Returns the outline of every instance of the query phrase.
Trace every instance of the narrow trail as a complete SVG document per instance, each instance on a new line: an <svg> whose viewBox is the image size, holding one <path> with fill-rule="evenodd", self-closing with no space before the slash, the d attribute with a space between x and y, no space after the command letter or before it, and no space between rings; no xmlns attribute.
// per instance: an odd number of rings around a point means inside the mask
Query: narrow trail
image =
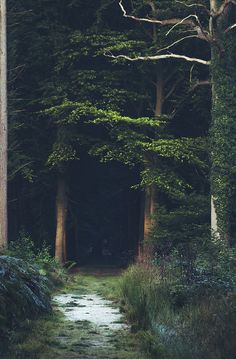
<svg viewBox="0 0 236 359"><path fill-rule="evenodd" d="M89 359L144 359L144 357L140 352L137 339L134 334L131 334L130 329L115 302L104 298L104 293L110 293L118 280L119 276L105 272L96 272L92 275L87 273L77 275L76 283L73 287L72 291L60 294L54 297L54 303L56 310L58 310L64 315L64 324L55 338L58 349L55 358L72 359L78 358Z"/></svg>
<svg viewBox="0 0 236 359"><path fill-rule="evenodd" d="M140 346L140 339L136 334L132 333L130 326L126 323L125 317L120 312L115 293L120 274L116 272L96 271L79 272L74 275L73 284L64 289L53 298L54 314L52 319L41 321L33 328L30 340L21 347L21 354L16 358L45 359L149 359L148 355L143 353ZM31 351L29 354L29 347Z"/></svg>

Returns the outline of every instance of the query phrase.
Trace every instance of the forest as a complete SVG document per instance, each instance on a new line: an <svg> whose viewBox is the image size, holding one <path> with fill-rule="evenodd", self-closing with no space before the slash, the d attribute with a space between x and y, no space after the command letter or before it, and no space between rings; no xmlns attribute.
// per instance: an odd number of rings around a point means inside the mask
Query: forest
<svg viewBox="0 0 236 359"><path fill-rule="evenodd" d="M236 0L0 0L0 327L0 359L236 359L236 60Z"/></svg>

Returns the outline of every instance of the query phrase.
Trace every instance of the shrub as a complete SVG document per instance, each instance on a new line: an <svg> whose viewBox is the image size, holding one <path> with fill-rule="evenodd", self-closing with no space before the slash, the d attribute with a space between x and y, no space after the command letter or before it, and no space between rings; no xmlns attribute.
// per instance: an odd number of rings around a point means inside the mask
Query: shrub
<svg viewBox="0 0 236 359"><path fill-rule="evenodd" d="M191 273L185 268L185 259L176 251L170 256L164 260L157 259L151 264L140 263L130 268L124 274L121 281L121 296L126 310L130 319L146 330L150 330L156 343L153 347L165 348L165 355L172 359L234 359L236 347L235 341L236 329L236 295L235 291L236 283L236 256L235 249L225 247L224 243L212 241L199 252L193 264Z"/></svg>
<svg viewBox="0 0 236 359"><path fill-rule="evenodd" d="M52 285L59 285L63 283L67 278L67 271L55 258L50 255L50 248L44 242L40 248L36 248L32 240L29 236L22 232L18 240L10 242L8 250L6 252L7 255L19 258L32 265L42 276L46 276L50 281Z"/></svg>
<svg viewBox="0 0 236 359"><path fill-rule="evenodd" d="M28 318L32 319L40 314L50 312L51 308L50 303L50 296L49 283L47 279L39 274L39 273L34 267L20 259L6 256L1 256L0 259L0 339L1 343L0 352L4 350L4 344L6 344L9 338L11 331L20 326L21 322Z"/></svg>

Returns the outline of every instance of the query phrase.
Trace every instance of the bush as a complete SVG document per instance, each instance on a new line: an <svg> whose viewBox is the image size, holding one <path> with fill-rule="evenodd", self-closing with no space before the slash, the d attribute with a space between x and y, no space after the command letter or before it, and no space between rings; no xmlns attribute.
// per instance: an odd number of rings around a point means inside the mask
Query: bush
<svg viewBox="0 0 236 359"><path fill-rule="evenodd" d="M155 357L155 348L162 348L160 356L175 359L234 359L236 348L235 340L236 328L236 249L228 246L217 238L211 238L209 219L209 199L205 196L192 194L175 204L171 203L169 208L159 208L156 223L153 227L150 242L155 251L154 257L129 268L123 275L120 286L122 302L129 318L133 321L135 328L141 327L146 336L148 346Z"/></svg>
<svg viewBox="0 0 236 359"><path fill-rule="evenodd" d="M16 257L21 259L30 264L43 276L47 277L50 281L52 285L59 285L63 283L67 278L67 271L62 266L55 258L50 255L50 248L44 242L41 248L36 248L32 240L29 236L24 233L20 233L20 238L16 241L11 241L8 249L5 253L10 256Z"/></svg>
<svg viewBox="0 0 236 359"><path fill-rule="evenodd" d="M222 242L210 241L195 258L191 272L186 268L185 260L176 250L165 260L158 258L151 264L140 263L130 268L123 275L120 286L122 300L126 311L130 319L142 327L145 331L150 330L156 344L152 348L160 347L165 349L165 355L172 359L234 359L236 347L235 341L236 329L236 295L235 291L236 285L236 249L226 248Z"/></svg>
<svg viewBox="0 0 236 359"><path fill-rule="evenodd" d="M21 322L28 318L32 319L42 313L46 313L51 312L49 283L47 279L39 274L39 273L34 267L20 259L7 256L1 256L0 259L0 341L1 343L0 352L3 352L4 348L4 344L6 344L9 339L11 332L15 329L20 326Z"/></svg>

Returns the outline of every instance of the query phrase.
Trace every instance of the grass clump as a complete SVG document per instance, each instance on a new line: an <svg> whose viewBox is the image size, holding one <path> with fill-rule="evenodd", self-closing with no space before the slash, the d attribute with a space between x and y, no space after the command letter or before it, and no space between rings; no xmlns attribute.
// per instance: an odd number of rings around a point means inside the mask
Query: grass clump
<svg viewBox="0 0 236 359"><path fill-rule="evenodd" d="M141 327L149 347L149 351L160 357L175 359L234 359L236 348L235 340L236 332L236 290L236 259L236 254L234 249L227 248L221 243L212 242L207 249L198 255L191 264L191 272L188 266L176 252L164 260L157 260L152 263L139 263L129 268L122 278L120 286L121 296L124 308L128 316L134 322L134 330Z"/></svg>

